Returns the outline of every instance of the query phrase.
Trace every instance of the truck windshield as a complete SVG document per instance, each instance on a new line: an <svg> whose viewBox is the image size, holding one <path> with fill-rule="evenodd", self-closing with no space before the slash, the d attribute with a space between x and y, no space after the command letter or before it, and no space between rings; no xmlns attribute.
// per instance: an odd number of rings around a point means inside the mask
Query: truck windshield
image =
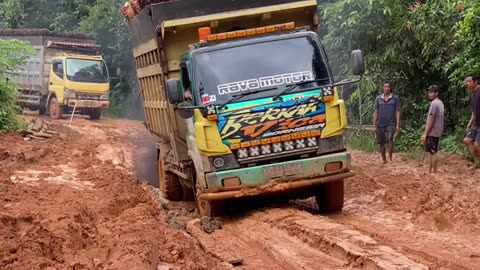
<svg viewBox="0 0 480 270"><path fill-rule="evenodd" d="M68 80L77 82L98 83L108 83L108 74L106 66L104 61L94 60L72 59L66 59L66 71Z"/></svg>
<svg viewBox="0 0 480 270"><path fill-rule="evenodd" d="M238 100L249 100L274 96L289 85L302 81L320 79L326 80L297 88L292 93L304 91L308 88L329 83L330 79L326 63L322 56L319 46L312 36L303 36L294 38L284 39L252 44L233 47L201 53L195 56L194 62L196 73L196 86L198 97L203 104L220 104L243 92L254 91L255 93L247 95Z"/></svg>

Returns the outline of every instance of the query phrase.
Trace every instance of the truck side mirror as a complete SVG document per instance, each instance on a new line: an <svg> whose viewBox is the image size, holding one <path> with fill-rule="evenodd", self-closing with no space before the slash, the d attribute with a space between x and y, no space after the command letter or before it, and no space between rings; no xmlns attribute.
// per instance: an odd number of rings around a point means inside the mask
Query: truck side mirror
<svg viewBox="0 0 480 270"><path fill-rule="evenodd" d="M183 101L183 97L181 85L180 80L176 79L168 79L166 84L167 92L169 103L173 104L177 104Z"/></svg>
<svg viewBox="0 0 480 270"><path fill-rule="evenodd" d="M363 75L365 72L365 67L364 63L363 54L361 50L355 50L351 52L351 59L352 71L354 75Z"/></svg>

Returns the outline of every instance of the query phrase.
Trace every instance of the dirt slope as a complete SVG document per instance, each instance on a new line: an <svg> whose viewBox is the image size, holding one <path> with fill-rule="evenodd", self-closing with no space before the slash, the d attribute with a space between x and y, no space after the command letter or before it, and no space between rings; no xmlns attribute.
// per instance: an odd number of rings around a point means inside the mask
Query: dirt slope
<svg viewBox="0 0 480 270"><path fill-rule="evenodd" d="M26 141L14 134L0 135L0 269L233 269L227 262L236 262L234 269L443 269L477 270L480 263L480 186L480 172L468 171L468 162L449 156L441 158L441 173L436 176L426 175L423 164L397 156L393 165L379 166L379 156L352 151L356 176L346 182L346 201L343 213L323 217L318 212L313 199L274 204L268 199L233 203L229 208L228 216L216 221L198 221L194 212L194 204L189 202L169 203L164 210L160 206L152 187L147 182L155 185L154 140L141 123L132 121L104 119L95 122L76 118L70 128L67 121L52 122L54 129L60 133L59 137L43 141Z"/></svg>
<svg viewBox="0 0 480 270"><path fill-rule="evenodd" d="M0 135L0 269L145 269L156 269L160 267L176 269L224 269L221 263L201 249L195 239L180 231L176 231L168 227L165 214L159 206L151 189L138 181L129 173L132 163L130 150L119 143L112 128L97 128L85 120L76 119L73 130L58 123L53 125L61 137L44 141L25 141L16 134ZM141 127L137 122L130 123L123 121L122 125Z"/></svg>

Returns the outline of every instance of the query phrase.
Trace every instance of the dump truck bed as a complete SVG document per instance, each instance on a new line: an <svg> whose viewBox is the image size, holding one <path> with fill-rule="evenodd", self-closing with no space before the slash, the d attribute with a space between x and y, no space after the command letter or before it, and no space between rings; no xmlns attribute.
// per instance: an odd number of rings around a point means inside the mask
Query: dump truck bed
<svg viewBox="0 0 480 270"><path fill-rule="evenodd" d="M160 137L168 138L172 144L175 160L187 160L185 121L175 114L172 106L168 102L164 89L165 81L169 78L178 78L180 73L180 59L189 49L189 45L199 42L198 35L198 27L210 27L214 33L225 32L240 28L251 28L280 23L295 22L297 26L309 26L315 31L318 24L316 0L295 1L291 0L245 0L241 1L233 0L218 1L212 0L177 0L143 6L141 11L137 9L134 16L127 18L132 38L134 56L136 61L137 73L143 96L147 128L153 133Z"/></svg>
<svg viewBox="0 0 480 270"><path fill-rule="evenodd" d="M53 57L63 54L72 54L95 55L99 51L100 47L92 36L80 34L71 34L51 32L44 29L21 29L15 30L9 29L5 29L0 32L0 39L9 40L15 39L18 40L28 41L35 51L34 54L16 74L10 78L23 90L39 91L44 95L48 94L48 84L51 61Z"/></svg>

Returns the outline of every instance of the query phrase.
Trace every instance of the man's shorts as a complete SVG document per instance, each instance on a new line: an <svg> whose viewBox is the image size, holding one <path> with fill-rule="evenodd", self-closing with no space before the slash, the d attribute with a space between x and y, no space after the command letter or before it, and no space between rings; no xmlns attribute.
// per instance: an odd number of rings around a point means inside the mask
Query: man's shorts
<svg viewBox="0 0 480 270"><path fill-rule="evenodd" d="M440 138L438 137L427 136L425 148L425 152L432 154L434 154L438 152L439 150L439 146Z"/></svg>
<svg viewBox="0 0 480 270"><path fill-rule="evenodd" d="M395 131L395 127L393 126L388 126L386 127L377 127L376 137L377 141L377 144L383 145L386 144L393 143Z"/></svg>
<svg viewBox="0 0 480 270"><path fill-rule="evenodd" d="M480 131L478 126L472 126L474 127L470 128L467 134L467 138L468 138L472 139L475 142L480 143Z"/></svg>

